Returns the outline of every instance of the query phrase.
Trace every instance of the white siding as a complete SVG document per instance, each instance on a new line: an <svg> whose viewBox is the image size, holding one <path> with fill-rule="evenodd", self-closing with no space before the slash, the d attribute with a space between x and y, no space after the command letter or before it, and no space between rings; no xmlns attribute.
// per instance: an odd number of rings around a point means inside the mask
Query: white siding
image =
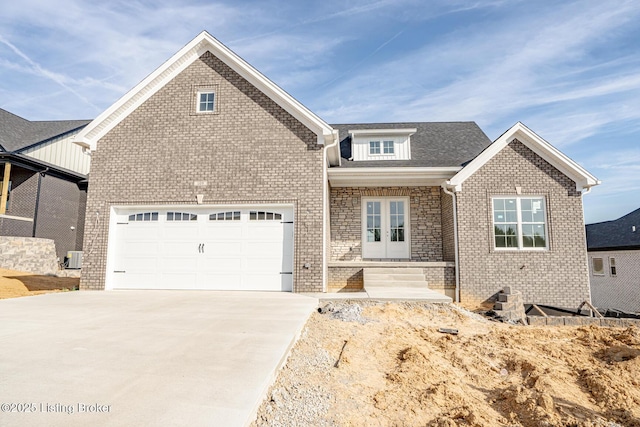
<svg viewBox="0 0 640 427"><path fill-rule="evenodd" d="M24 151L22 153L30 157L85 175L89 173L90 165L90 156L83 151L82 147L72 142L76 133L57 138L45 143Z"/></svg>
<svg viewBox="0 0 640 427"><path fill-rule="evenodd" d="M356 136L352 138L352 155L354 161L375 160L408 160L411 158L410 153L410 137L406 135L383 135L379 136L371 135L365 136ZM394 141L394 154L382 154L383 150L383 141ZM369 151L369 143L372 141L379 141L381 154L377 154L371 155Z"/></svg>
<svg viewBox="0 0 640 427"><path fill-rule="evenodd" d="M588 252L589 264L589 273L593 304L600 308L609 308L632 312L640 312L640 250L627 250L625 251L612 251ZM604 275L593 275L593 258L603 258ZM611 275L610 258L615 258L616 276Z"/></svg>

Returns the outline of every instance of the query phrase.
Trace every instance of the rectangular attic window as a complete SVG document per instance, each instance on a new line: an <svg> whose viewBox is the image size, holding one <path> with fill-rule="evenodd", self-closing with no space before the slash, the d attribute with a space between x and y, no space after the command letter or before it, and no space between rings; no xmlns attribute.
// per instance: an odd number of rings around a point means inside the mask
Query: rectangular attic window
<svg viewBox="0 0 640 427"><path fill-rule="evenodd" d="M215 110L215 93L212 91L208 91L206 92L198 92L198 107L197 111L200 113L213 113Z"/></svg>

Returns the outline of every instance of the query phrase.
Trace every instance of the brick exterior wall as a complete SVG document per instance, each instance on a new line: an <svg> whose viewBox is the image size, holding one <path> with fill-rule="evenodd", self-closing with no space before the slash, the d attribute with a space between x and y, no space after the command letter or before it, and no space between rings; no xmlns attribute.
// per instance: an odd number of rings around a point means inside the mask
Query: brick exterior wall
<svg viewBox="0 0 640 427"><path fill-rule="evenodd" d="M35 216L36 203L38 188L39 173L13 165L11 171L12 190L10 196L9 208L5 211L7 215L35 219L35 237L54 240L57 255L62 261L68 250L81 250L86 196L86 191L80 190L77 184L48 174L40 178L40 199L38 205L38 216ZM0 218L0 234L6 236L32 237L34 233L34 222L7 218ZM71 230L72 225L76 230Z"/></svg>
<svg viewBox="0 0 640 427"><path fill-rule="evenodd" d="M588 251L590 284L593 304L599 308L607 308L640 313L640 249L635 250L613 251ZM593 275L593 258L603 258L604 275ZM616 275L612 277L610 266L610 258L615 258Z"/></svg>
<svg viewBox="0 0 640 427"><path fill-rule="evenodd" d="M538 303L570 308L576 308L582 301L590 299L582 202L581 194L576 189L574 182L518 141L514 140L466 181L457 197L460 263L461 297L463 302L480 303L491 298L506 285L511 285L516 290L521 292L526 303ZM521 187L522 195L544 196L546 200L549 251L494 251L491 196L516 195L516 187Z"/></svg>
<svg viewBox="0 0 640 427"><path fill-rule="evenodd" d="M84 211L79 212L79 207L83 205L82 201L85 197L86 192L80 190L77 184L54 176L46 175L41 180L40 200L38 206L38 213L36 227L36 237L51 239L55 241L57 255L62 262L68 250L81 250L82 246L78 244L78 233L82 233L82 227L78 227L80 223L84 224Z"/></svg>
<svg viewBox="0 0 640 427"><path fill-rule="evenodd" d="M375 196L386 197L401 196L410 198L411 254L411 261L443 261L440 187L393 187L383 188L337 187L331 189L330 201L331 261L362 261L362 209L361 205L362 197L370 197Z"/></svg>
<svg viewBox="0 0 640 427"><path fill-rule="evenodd" d="M6 215L28 218L33 219L35 210L38 176L36 172L13 165L11 169L11 177L12 187L8 207L6 211ZM0 218L0 234L6 236L13 236L32 237L33 233L33 222L4 218Z"/></svg>
<svg viewBox="0 0 640 427"><path fill-rule="evenodd" d="M196 194L204 194L204 204L232 204L289 203L294 205L295 221L294 292L322 292L322 259L323 147L317 144L317 136L208 51L141 105L99 141L93 155L90 187L88 195L82 289L104 289L110 206L116 205L196 204ZM216 112L212 114L195 114L197 88L203 86L216 88ZM206 181L208 186L194 186L195 181ZM302 268L304 263L312 265L309 269Z"/></svg>
<svg viewBox="0 0 640 427"><path fill-rule="evenodd" d="M355 292L363 290L363 271L362 267L329 267L329 271L328 292Z"/></svg>

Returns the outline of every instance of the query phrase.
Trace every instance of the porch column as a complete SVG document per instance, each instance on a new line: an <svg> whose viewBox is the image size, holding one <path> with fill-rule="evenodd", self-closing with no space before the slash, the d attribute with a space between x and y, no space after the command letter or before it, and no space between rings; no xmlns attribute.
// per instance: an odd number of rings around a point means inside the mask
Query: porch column
<svg viewBox="0 0 640 427"><path fill-rule="evenodd" d="M0 201L0 214L6 214L6 205L8 197L9 185L10 178L11 164L7 162L4 165L4 174L2 184L1 194Z"/></svg>

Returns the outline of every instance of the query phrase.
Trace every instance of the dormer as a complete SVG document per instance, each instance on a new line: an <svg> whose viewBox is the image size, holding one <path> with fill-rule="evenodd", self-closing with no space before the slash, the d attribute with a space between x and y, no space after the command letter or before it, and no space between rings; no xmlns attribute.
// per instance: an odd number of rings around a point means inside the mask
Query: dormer
<svg viewBox="0 0 640 427"><path fill-rule="evenodd" d="M410 137L417 132L417 128L403 128L401 129L367 129L347 130L351 137L352 151L353 161L399 160L411 160Z"/></svg>

